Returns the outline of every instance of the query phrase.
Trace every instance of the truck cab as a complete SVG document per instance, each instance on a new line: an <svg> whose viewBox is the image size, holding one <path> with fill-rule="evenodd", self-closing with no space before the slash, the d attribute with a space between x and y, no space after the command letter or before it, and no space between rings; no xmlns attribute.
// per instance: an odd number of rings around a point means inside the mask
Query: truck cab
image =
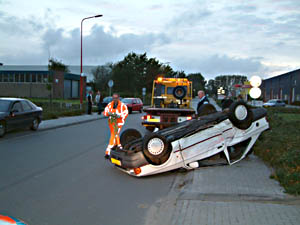
<svg viewBox="0 0 300 225"><path fill-rule="evenodd" d="M160 77L153 81L152 97L151 102L151 106L148 108L144 108L144 112L147 114L143 117L142 125L146 127L147 130L152 131L156 128L161 129L172 126L184 121L192 119L195 114L195 112L191 105L192 103L192 82L185 78L166 78Z"/></svg>

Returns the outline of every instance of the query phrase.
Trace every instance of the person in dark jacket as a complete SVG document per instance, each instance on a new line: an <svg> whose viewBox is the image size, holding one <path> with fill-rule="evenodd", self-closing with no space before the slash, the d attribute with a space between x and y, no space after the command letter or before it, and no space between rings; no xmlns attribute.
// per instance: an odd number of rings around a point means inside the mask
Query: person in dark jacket
<svg viewBox="0 0 300 225"><path fill-rule="evenodd" d="M199 90L198 93L198 97L200 100L198 103L197 108L197 112L199 112L199 108L204 104L208 104L209 102L209 101L206 95L205 96L205 92L201 90Z"/></svg>
<svg viewBox="0 0 300 225"><path fill-rule="evenodd" d="M88 114L92 114L92 106L93 102L92 91L89 91L89 95L88 93L87 98L88 110Z"/></svg>

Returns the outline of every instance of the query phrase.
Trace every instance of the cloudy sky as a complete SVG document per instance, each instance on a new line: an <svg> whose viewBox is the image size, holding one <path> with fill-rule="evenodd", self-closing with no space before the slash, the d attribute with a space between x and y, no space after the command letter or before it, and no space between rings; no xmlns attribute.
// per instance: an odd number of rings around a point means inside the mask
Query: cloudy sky
<svg viewBox="0 0 300 225"><path fill-rule="evenodd" d="M53 57L69 65L80 65L80 23L82 18L103 13L103 17L86 20L83 25L83 57L84 65L102 65L108 62L117 62L130 52L142 53L147 52L148 57L155 57L161 62L169 63L174 70L183 70L187 73L201 72L207 80L221 74L229 74L258 75L265 78L300 68L300 0L294 0L158 0L74 0L70 1L62 0L0 0L0 62L6 65L46 65L49 57Z"/></svg>

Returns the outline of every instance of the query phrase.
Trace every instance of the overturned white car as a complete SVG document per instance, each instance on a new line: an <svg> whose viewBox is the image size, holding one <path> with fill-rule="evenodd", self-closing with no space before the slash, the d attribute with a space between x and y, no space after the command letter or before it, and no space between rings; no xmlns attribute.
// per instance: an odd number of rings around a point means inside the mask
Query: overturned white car
<svg viewBox="0 0 300 225"><path fill-rule="evenodd" d="M193 119L142 137L140 133L134 129L127 129L121 135L121 140L124 150L116 149L111 151L111 162L126 173L135 176L146 176L164 172L180 168L192 169L206 165L210 165L224 163L231 165L241 160L250 153L251 148L261 133L270 127L266 119L266 110L263 108L250 109L247 104L241 101L231 104L229 111L217 112L208 115Z"/></svg>

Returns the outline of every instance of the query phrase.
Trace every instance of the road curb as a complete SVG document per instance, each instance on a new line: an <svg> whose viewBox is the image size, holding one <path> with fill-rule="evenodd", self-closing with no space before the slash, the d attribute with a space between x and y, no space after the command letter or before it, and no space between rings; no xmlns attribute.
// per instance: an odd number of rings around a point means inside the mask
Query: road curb
<svg viewBox="0 0 300 225"><path fill-rule="evenodd" d="M44 128L39 128L38 131L43 131L55 129L71 126L81 124L90 122L106 118L104 117L100 117L96 118L93 118L85 120L80 121L76 121L65 124L58 125Z"/></svg>

